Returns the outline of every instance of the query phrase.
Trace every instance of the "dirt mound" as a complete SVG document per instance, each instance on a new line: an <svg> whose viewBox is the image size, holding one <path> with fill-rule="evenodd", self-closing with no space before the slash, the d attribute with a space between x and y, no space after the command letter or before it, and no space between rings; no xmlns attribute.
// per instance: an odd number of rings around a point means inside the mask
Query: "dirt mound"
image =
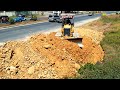
<svg viewBox="0 0 120 90"><path fill-rule="evenodd" d="M91 38L87 37L84 36L83 38L83 42L84 48L82 50L83 53L82 53L84 57L83 61L86 61L83 63L90 63L95 64L99 61L102 61L103 59L104 53L100 45L95 43L96 42L93 42Z"/></svg>
<svg viewBox="0 0 120 90"><path fill-rule="evenodd" d="M95 64L97 61L101 61L104 55L104 53L102 50L102 49L99 44L94 43L91 38L84 36L83 39L84 48L82 49L76 44L72 42L66 41L68 40L63 40L57 37L55 37L55 33L50 33L52 34L44 35L46 34L41 34L34 36L32 36L29 40L25 41L16 41L8 42L3 46L0 49L0 78L62 78L75 77L79 75L77 72L81 65L87 63L91 63Z"/></svg>
<svg viewBox="0 0 120 90"><path fill-rule="evenodd" d="M103 33L105 31L110 27L111 27L111 23L104 23L99 20L96 20L91 23L92 22L90 22L81 26L80 28L88 29L92 30Z"/></svg>
<svg viewBox="0 0 120 90"><path fill-rule="evenodd" d="M96 30L88 29L84 28L80 27L82 28L76 28L76 31L83 37L84 36L88 37L92 39L92 43L93 42L97 44L100 44L100 42L103 38L104 37L103 32L99 32Z"/></svg>

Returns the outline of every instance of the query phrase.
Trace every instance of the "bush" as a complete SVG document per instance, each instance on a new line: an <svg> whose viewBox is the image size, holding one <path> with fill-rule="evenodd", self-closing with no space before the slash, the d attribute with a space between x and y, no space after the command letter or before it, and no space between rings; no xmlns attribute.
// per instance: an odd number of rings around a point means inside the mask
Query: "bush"
<svg viewBox="0 0 120 90"><path fill-rule="evenodd" d="M107 14L106 13L102 13L102 16L106 16Z"/></svg>
<svg viewBox="0 0 120 90"><path fill-rule="evenodd" d="M13 19L14 18L9 18L9 22L10 24L14 24L15 23Z"/></svg>
<svg viewBox="0 0 120 90"><path fill-rule="evenodd" d="M44 12L42 12L41 14L43 17L44 13Z"/></svg>
<svg viewBox="0 0 120 90"><path fill-rule="evenodd" d="M9 18L16 18L16 16L12 15L14 16L10 16Z"/></svg>
<svg viewBox="0 0 120 90"><path fill-rule="evenodd" d="M31 20L32 20L36 21L37 19L37 15L35 14L33 14Z"/></svg>

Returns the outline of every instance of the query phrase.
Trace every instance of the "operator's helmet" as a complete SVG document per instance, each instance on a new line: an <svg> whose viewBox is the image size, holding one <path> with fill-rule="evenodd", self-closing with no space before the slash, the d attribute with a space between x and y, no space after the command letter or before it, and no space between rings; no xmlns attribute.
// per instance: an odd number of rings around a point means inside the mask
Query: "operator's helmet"
<svg viewBox="0 0 120 90"><path fill-rule="evenodd" d="M67 20L67 24L71 24L71 22L68 18Z"/></svg>
<svg viewBox="0 0 120 90"><path fill-rule="evenodd" d="M64 24L70 24L71 23L69 19L64 19Z"/></svg>
<svg viewBox="0 0 120 90"><path fill-rule="evenodd" d="M67 19L64 19L64 24L68 24Z"/></svg>

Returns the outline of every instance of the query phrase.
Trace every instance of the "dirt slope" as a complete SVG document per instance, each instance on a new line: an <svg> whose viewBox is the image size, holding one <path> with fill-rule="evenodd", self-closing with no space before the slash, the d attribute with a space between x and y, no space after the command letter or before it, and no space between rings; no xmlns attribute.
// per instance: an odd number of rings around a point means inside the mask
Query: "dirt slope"
<svg viewBox="0 0 120 90"><path fill-rule="evenodd" d="M49 35L43 34L41 34L33 36L29 39L26 41L16 41L8 42L3 46L0 49L0 78L49 78L62 78L75 77L79 75L77 72L77 71L80 67L82 65L86 63L91 63L95 64L97 61L101 61L104 55L104 53L100 45L99 44L94 42L96 39L91 39L91 37L89 36L91 32L89 29L89 34L83 33L82 34L78 28L79 34L80 32L83 37L83 40L84 48L80 49L78 45L72 42L66 41L68 40L63 40L59 38L54 36L55 34L56 33L47 34ZM97 32L98 37L100 37L98 33ZM99 42L98 38L97 41Z"/></svg>

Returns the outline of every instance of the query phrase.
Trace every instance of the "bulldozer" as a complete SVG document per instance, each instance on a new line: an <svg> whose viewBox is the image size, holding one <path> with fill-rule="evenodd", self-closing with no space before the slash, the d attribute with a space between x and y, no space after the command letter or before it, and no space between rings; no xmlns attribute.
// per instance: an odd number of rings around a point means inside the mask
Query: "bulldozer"
<svg viewBox="0 0 120 90"><path fill-rule="evenodd" d="M75 32L74 27L74 15L66 14L68 15L63 15L62 18L62 27L59 33L58 31L55 35L56 36L61 37L61 39L64 39L78 44L78 45L81 49L83 46L82 41L82 37L80 37L79 33Z"/></svg>

